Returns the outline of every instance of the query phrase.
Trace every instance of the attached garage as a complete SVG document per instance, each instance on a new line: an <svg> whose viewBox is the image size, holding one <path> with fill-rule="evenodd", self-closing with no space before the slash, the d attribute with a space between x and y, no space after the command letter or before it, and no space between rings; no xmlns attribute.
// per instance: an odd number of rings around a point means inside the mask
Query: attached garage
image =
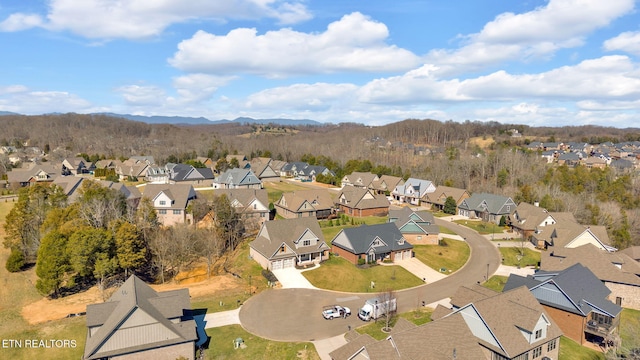
<svg viewBox="0 0 640 360"><path fill-rule="evenodd" d="M278 270L283 268L283 260L276 260L271 262L271 270Z"/></svg>
<svg viewBox="0 0 640 360"><path fill-rule="evenodd" d="M283 268L290 268L295 266L294 258L290 258L288 259L284 259L283 262Z"/></svg>

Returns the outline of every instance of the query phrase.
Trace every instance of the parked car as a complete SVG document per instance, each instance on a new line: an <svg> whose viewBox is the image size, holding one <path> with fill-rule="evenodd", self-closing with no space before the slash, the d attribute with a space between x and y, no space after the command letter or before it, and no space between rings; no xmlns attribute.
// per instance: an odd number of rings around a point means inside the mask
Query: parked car
<svg viewBox="0 0 640 360"><path fill-rule="evenodd" d="M351 311L348 307L344 307L337 305L329 305L331 306L327 306L323 307L322 315L325 319L330 320L341 317L345 318L351 315Z"/></svg>

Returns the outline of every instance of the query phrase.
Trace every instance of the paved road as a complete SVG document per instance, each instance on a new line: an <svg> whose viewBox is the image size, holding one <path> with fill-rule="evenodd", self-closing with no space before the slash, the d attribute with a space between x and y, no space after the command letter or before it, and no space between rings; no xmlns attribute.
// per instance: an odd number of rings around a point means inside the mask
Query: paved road
<svg viewBox="0 0 640 360"><path fill-rule="evenodd" d="M334 337L363 324L355 313L365 300L374 296L374 294L360 293L346 293L312 289L276 289L263 292L247 300L241 308L239 316L242 326L248 331L263 338L282 341L312 341ZM421 306L422 302L429 304L451 296L461 286L482 282L496 272L500 264L501 257L495 246L488 240L469 228L436 218L436 224L448 228L465 238L471 249L470 259L463 268L441 280L414 288L397 292L399 312L406 312ZM346 319L324 320L321 315L321 307L336 303L350 307L354 314Z"/></svg>

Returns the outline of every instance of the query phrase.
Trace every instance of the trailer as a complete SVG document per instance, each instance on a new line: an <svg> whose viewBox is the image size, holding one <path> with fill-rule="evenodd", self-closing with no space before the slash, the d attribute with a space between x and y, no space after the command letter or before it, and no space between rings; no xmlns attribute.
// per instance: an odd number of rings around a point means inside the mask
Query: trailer
<svg viewBox="0 0 640 360"><path fill-rule="evenodd" d="M366 300L365 304L358 311L358 316L361 320L365 321L369 321L372 319L377 319L389 313L396 311L397 307L397 302L395 297L390 299L384 299L380 297L377 297Z"/></svg>

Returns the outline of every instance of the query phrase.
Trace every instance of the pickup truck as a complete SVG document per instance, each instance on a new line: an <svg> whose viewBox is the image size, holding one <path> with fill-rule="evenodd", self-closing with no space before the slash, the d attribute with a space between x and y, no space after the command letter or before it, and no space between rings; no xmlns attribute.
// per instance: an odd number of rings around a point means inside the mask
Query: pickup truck
<svg viewBox="0 0 640 360"><path fill-rule="evenodd" d="M329 305L331 306L327 306L323 307L322 315L325 319L330 320L334 319L335 318L346 317L351 315L351 311L348 307L344 307L337 305Z"/></svg>

